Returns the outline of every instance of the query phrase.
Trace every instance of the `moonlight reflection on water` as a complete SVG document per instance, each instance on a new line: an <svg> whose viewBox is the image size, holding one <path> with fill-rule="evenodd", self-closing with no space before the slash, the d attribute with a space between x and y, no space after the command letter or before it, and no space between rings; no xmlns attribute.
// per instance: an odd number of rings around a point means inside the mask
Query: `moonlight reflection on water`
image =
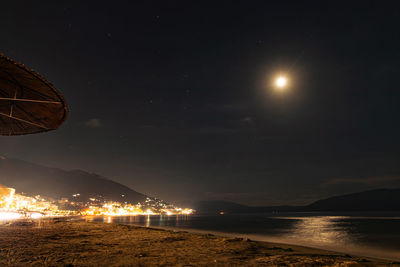
<svg viewBox="0 0 400 267"><path fill-rule="evenodd" d="M316 216L314 217L287 217L284 219L292 219L296 221L291 229L289 229L286 235L283 235L284 238L291 239L301 240L312 245L332 246L343 245L354 243L355 237L349 234L350 230L351 224L344 221L347 217L341 216Z"/></svg>

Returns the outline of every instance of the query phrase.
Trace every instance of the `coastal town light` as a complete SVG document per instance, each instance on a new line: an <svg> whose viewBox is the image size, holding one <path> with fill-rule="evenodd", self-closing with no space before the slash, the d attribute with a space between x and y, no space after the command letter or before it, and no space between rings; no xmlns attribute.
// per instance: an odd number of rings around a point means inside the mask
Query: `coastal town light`
<svg viewBox="0 0 400 267"><path fill-rule="evenodd" d="M152 199L148 198L144 204L139 203L135 204L131 204L126 202L123 203L110 201L99 202L97 198L89 198L90 202L70 202L64 199L59 200L58 203L62 205L72 205L72 210L66 209L61 209L53 202L47 200L40 196L30 197L15 193L15 189L2 186L0 186L0 220L10 220L24 218L30 218L35 219L45 217L80 215L85 216L124 216L147 215L155 215L168 214L166 215L191 214L195 211L191 209L184 209Z"/></svg>
<svg viewBox="0 0 400 267"><path fill-rule="evenodd" d="M0 221L9 220L13 220L23 218L23 215L19 213L15 212L1 212L0 210Z"/></svg>

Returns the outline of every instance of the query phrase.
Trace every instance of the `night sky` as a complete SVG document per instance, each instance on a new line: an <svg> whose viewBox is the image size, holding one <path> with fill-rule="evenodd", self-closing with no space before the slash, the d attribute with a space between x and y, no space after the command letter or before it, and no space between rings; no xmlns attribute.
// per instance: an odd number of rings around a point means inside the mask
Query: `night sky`
<svg viewBox="0 0 400 267"><path fill-rule="evenodd" d="M42 74L62 92L70 108L68 120L56 131L35 135L0 138L1 154L52 167L67 169L80 169L100 174L144 193L177 203L187 203L198 200L228 200L252 205L302 204L333 195L385 187L400 187L400 8L381 4L352 6L348 3L324 5L303 1L181 1L104 1L6 1L0 9L0 52L24 64ZM276 93L270 82L280 73L285 73L290 81L287 91Z"/></svg>

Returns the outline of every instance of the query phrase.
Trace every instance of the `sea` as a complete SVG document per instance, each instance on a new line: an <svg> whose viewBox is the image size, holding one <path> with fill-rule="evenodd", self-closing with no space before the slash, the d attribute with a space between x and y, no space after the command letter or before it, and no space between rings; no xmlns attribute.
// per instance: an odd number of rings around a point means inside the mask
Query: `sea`
<svg viewBox="0 0 400 267"><path fill-rule="evenodd" d="M361 212L357 213L307 212L297 212L295 213L233 214L213 215L153 215L106 217L86 217L84 220L108 223L131 224L145 227L164 228L181 231L204 233L211 233L224 236L232 236L246 238L257 241L263 241L297 245L322 249L362 256L400 261L400 212Z"/></svg>

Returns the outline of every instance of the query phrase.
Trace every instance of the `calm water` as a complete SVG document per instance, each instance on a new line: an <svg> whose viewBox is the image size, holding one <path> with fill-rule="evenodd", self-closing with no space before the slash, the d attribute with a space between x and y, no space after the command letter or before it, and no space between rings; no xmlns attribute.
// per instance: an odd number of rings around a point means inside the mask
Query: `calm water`
<svg viewBox="0 0 400 267"><path fill-rule="evenodd" d="M360 213L356 214L336 213L311 213L247 214L205 216L199 215L193 215L187 216L183 215L169 216L165 215L112 217L95 217L87 218L88 221L97 221L111 223L134 224L149 227L162 227L183 229L191 231L197 231L219 233L238 236L248 237L254 240L288 243L368 256L400 260L400 212L392 213Z"/></svg>

